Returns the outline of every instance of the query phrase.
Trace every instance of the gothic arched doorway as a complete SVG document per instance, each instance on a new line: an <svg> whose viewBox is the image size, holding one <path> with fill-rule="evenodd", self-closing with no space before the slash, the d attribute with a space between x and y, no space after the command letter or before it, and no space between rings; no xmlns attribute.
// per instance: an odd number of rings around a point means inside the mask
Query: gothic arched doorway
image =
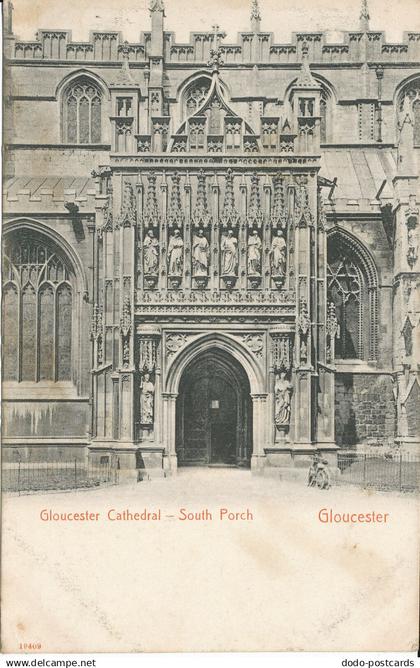
<svg viewBox="0 0 420 668"><path fill-rule="evenodd" d="M252 406L249 381L246 373L240 364L228 353L215 347L202 353L188 364L182 375L176 409L176 448L179 466L198 465L205 466L212 465L227 466L231 465L249 466L252 452Z"/></svg>

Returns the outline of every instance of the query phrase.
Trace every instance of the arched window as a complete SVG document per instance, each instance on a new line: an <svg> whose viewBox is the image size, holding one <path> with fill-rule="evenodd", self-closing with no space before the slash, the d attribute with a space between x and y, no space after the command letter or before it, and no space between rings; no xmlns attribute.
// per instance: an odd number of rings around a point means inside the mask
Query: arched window
<svg viewBox="0 0 420 668"><path fill-rule="evenodd" d="M84 144L93 144L101 142L102 108L102 93L100 88L94 81L87 77L80 77L67 88L64 95L63 105L63 129L64 141L69 143Z"/></svg>
<svg viewBox="0 0 420 668"><path fill-rule="evenodd" d="M336 232L329 235L328 246L327 285L328 301L334 303L339 327L335 343L335 358L340 359L376 359L377 339L377 285L376 272L366 251L362 252L362 246L345 233Z"/></svg>
<svg viewBox="0 0 420 668"><path fill-rule="evenodd" d="M400 114L400 119L404 121L407 114L412 118L414 145L420 146L420 77L413 80L403 88L399 95L399 102L398 107Z"/></svg>
<svg viewBox="0 0 420 668"><path fill-rule="evenodd" d="M72 357L73 295L74 275L64 254L54 243L30 230L24 228L6 235L4 245L3 276L3 377L5 381L29 382L50 381L72 381Z"/></svg>

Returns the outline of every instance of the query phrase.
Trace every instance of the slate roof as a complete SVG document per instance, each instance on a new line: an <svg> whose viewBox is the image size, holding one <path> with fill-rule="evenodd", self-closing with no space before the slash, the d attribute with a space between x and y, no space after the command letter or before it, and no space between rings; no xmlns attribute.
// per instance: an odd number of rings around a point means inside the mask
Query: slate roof
<svg viewBox="0 0 420 668"><path fill-rule="evenodd" d="M49 177L15 177L5 182L4 189L8 201L14 201L21 195L28 195L30 200L39 201L43 195L50 197L54 200L59 201L67 200L69 195L75 195L76 198L82 200L95 193L95 183L92 178L76 177L69 176L64 178L54 177Z"/></svg>
<svg viewBox="0 0 420 668"><path fill-rule="evenodd" d="M381 194L381 198L392 198L392 180L397 171L396 154L395 149L370 147L362 148L337 148L325 148L322 154L320 175L330 179L337 178L337 184L334 194L335 203L339 208L343 208L358 206L361 210L370 209L383 182L387 179L387 184Z"/></svg>
<svg viewBox="0 0 420 668"><path fill-rule="evenodd" d="M381 199L392 198L392 180L397 170L395 149L388 147L379 148L375 147L329 147L322 150L320 175L331 180L337 177L337 185L334 192L334 205L336 209L345 211L354 210L370 212L379 210L376 196L383 183L388 181L381 193ZM91 178L70 176L66 177L21 177L7 179L4 184L5 210L10 213L21 208L28 212L33 208L34 212L40 209L50 208L64 210L64 202L68 200L76 202L82 212L94 212L95 181Z"/></svg>

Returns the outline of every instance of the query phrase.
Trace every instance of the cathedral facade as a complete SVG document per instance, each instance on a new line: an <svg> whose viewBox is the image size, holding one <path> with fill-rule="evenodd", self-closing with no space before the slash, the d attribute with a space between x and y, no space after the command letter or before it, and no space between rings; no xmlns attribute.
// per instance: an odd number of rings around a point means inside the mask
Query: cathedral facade
<svg viewBox="0 0 420 668"><path fill-rule="evenodd" d="M190 42L181 45L165 27L163 0L151 0L151 28L129 44L118 31L91 32L89 42L74 42L68 30L38 30L35 41L22 41L14 34L11 4L5 8L5 111L6 143L3 245L3 445L5 461L12 460L17 448L25 461L117 458L127 476L174 474L179 466L241 466L257 472L305 466L316 449L334 463L339 449L396 448L415 451L419 446L419 304L416 292L419 276L420 33L408 32L400 44L388 44L383 33L370 31L367 4L363 2L357 31L345 32L341 43L329 43L324 32L293 33L290 44L276 44L272 33L261 31L260 7L253 0L249 27L230 45L219 25L190 35Z"/></svg>

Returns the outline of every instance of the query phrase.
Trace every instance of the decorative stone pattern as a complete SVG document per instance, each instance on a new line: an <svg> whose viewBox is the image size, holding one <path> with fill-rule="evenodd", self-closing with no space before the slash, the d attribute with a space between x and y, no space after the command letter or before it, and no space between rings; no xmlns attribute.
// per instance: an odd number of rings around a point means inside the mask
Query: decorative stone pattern
<svg viewBox="0 0 420 668"><path fill-rule="evenodd" d="M263 335L259 334L246 334L241 337L243 344L251 350L251 351L257 358L262 359L264 350L264 339Z"/></svg>
<svg viewBox="0 0 420 668"><path fill-rule="evenodd" d="M166 334L165 347L168 358L174 355L187 343L187 336L184 334Z"/></svg>

